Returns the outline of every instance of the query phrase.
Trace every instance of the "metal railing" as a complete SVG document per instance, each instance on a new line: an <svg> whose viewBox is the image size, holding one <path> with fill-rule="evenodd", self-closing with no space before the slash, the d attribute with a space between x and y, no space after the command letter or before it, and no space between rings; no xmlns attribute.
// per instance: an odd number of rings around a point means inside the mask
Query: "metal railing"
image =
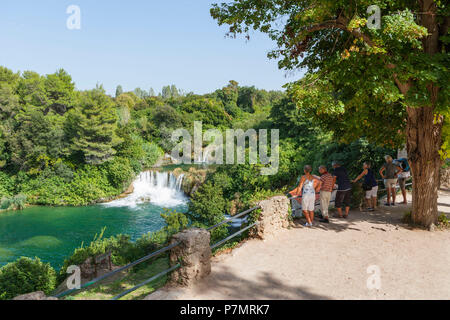
<svg viewBox="0 0 450 320"><path fill-rule="evenodd" d="M256 210L261 209L261 206L257 206L242 212L230 218L226 219L219 223L213 226L208 228L207 231L210 231L217 228L222 225L226 224L243 216L247 215ZM255 222L250 225L232 234L226 238L212 245L211 244L211 249L214 249L239 235L252 228L259 224L259 222Z"/></svg>
<svg viewBox="0 0 450 320"><path fill-rule="evenodd" d="M131 263L106 274L96 278L80 286L80 288L70 289L53 296L59 298L66 296L73 293L91 286L105 279L109 278L118 273L131 268L139 264L149 260L162 254L180 245L180 241L158 250ZM173 266L150 279L145 283L141 285L138 285L136 289L166 274L171 271L175 270ZM135 290L130 291L125 294L121 294L118 296L123 296Z"/></svg>
<svg viewBox="0 0 450 320"><path fill-rule="evenodd" d="M117 300L124 296L129 294L130 293L135 291L145 285L169 273L181 267L181 264L179 263L174 266L161 272L158 274L143 282L130 289L123 292L111 299L112 300Z"/></svg>
<svg viewBox="0 0 450 320"><path fill-rule="evenodd" d="M80 286L80 288L70 289L55 295L56 298L61 298L91 286L115 275L121 272L129 269L139 264L161 255L162 254L180 245L180 241L170 245L169 245L133 262L94 279ZM167 274L181 267L181 263L179 263L163 271L139 284L115 296L110 300L117 300L127 295ZM262 207L258 206L240 213L217 224L206 229L208 231L210 231L248 214ZM222 240L211 246L211 249L217 248L224 243L241 234L258 224L258 222L256 222Z"/></svg>

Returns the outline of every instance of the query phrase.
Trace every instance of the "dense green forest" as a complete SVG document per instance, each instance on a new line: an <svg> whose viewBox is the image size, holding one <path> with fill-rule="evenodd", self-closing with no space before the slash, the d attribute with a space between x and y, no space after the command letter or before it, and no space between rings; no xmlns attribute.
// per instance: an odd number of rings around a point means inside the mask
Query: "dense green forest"
<svg viewBox="0 0 450 320"><path fill-rule="evenodd" d="M324 164L329 166L332 160L340 160L355 177L359 173L363 162L369 160L378 166L386 153L394 154L394 150L369 144L364 137L345 143L340 136L314 124L313 119L297 107L290 95L281 91L267 91L241 86L233 80L222 88L204 95L183 92L172 85L164 87L161 93L156 95L153 89L146 91L138 88L132 92L126 92L118 85L115 98L107 95L101 84L89 91L77 91L71 76L63 70L44 76L31 72L15 73L5 68L0 68L0 189L1 209L21 209L27 205L77 206L90 204L111 199L124 191L139 172L151 167L166 153L171 151L173 144L170 139L172 131L182 127L192 132L194 121L203 121L203 131L214 127L222 131L228 128L280 129L280 163L278 172L271 176L260 175L260 165L222 165L209 168L203 183L191 197L187 214L170 211L162 214L167 226L158 231L143 235L137 242L131 242L128 235L119 235L107 239L97 238L89 245L76 249L59 271L59 276L48 264L24 258L3 268L0 276L14 278L24 270L32 274L45 274L47 278L40 283L11 284L1 290L10 294L0 298L10 298L14 295L40 289L49 294L64 277L68 265L82 263L89 257L112 250L114 263L120 265L133 261L164 245L172 234L189 225L207 227L222 221L227 213L247 209L257 201L275 194L283 194L295 185L304 165L312 164L316 172L319 165ZM214 230L211 236L212 243L225 237L230 230L224 226Z"/></svg>

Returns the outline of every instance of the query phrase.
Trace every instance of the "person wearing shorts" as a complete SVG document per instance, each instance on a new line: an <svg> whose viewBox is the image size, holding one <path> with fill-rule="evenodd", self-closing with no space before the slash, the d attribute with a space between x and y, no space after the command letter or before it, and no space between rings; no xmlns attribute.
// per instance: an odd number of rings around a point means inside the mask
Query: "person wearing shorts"
<svg viewBox="0 0 450 320"><path fill-rule="evenodd" d="M309 165L304 167L304 171L305 175L301 178L299 186L289 193L294 196L299 194L301 191L302 197L302 210L307 222L306 221L305 227L313 227L315 204L316 192L320 190L321 184L320 180L316 179L311 173L313 168Z"/></svg>
<svg viewBox="0 0 450 320"><path fill-rule="evenodd" d="M335 205L338 211L339 218L347 218L349 214L351 204L352 188L350 180L348 176L347 171L344 167L341 166L339 162L335 161L332 164L334 169L333 173L334 179L334 184L338 184L338 189L336 194ZM343 215L342 210L343 206L345 206L345 215Z"/></svg>
<svg viewBox="0 0 450 320"><path fill-rule="evenodd" d="M321 210L323 219L320 221L324 223L329 223L329 208L333 189L334 185L334 179L332 175L328 172L326 166L322 165L319 168L319 173L321 174L320 179L321 182L320 197Z"/></svg>
<svg viewBox="0 0 450 320"><path fill-rule="evenodd" d="M365 195L367 210L369 211L373 211L376 209L377 203L378 184L376 180L375 175L371 167L371 162L364 162L363 167L363 171L357 178L352 181L354 183L358 182L360 179L364 177L364 184L372 189L366 191L366 197Z"/></svg>
<svg viewBox="0 0 450 320"><path fill-rule="evenodd" d="M387 202L384 204L387 206L395 206L396 196L396 190L397 180L398 174L402 172L402 168L398 166L393 162L393 158L387 154L385 157L386 162L380 170L380 174L384 181L385 186L387 190ZM392 197L392 202L390 201Z"/></svg>

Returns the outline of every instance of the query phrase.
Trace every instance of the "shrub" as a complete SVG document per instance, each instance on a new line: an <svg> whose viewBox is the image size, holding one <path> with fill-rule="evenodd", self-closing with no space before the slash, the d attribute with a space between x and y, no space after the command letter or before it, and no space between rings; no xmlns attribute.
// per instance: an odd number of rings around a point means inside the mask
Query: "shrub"
<svg viewBox="0 0 450 320"><path fill-rule="evenodd" d="M67 276L67 268L72 265L79 265L86 261L89 258L94 258L109 251L112 253L112 262L117 265L122 265L128 263L127 254L133 245L128 235L119 235L108 238L102 238L106 229L105 227L100 233L95 235L93 240L86 248L82 242L80 247L75 249L73 253L69 258L65 259L62 267L60 271L58 280L63 281Z"/></svg>
<svg viewBox="0 0 450 320"><path fill-rule="evenodd" d="M8 197L12 195L14 191L14 182L12 178L5 173L4 172L0 172L0 198L4 197Z"/></svg>
<svg viewBox="0 0 450 320"><path fill-rule="evenodd" d="M446 228L450 227L450 220L445 213L443 213L438 217L438 222L440 227L441 226L445 228Z"/></svg>
<svg viewBox="0 0 450 320"><path fill-rule="evenodd" d="M48 264L41 262L39 258L33 259L23 257L14 262L8 264L0 269L0 299L11 299L19 295L25 294L38 291L42 291L47 294L49 294L55 289L56 283L56 271Z"/></svg>
<svg viewBox="0 0 450 320"><path fill-rule="evenodd" d="M142 146L145 155L142 161L142 164L144 168L149 168L153 166L163 154L163 150L156 144L152 143L144 143Z"/></svg>

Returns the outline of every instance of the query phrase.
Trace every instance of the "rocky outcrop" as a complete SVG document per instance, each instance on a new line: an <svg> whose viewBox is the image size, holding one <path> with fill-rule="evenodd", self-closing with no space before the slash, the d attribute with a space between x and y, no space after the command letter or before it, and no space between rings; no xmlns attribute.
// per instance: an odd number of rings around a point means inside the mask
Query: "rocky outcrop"
<svg viewBox="0 0 450 320"><path fill-rule="evenodd" d="M171 250L170 255L171 266L181 262L180 268L172 272L170 284L177 286L190 286L195 282L207 276L211 273L211 258L210 237L210 233L204 229L196 228L192 228L181 232L173 236L171 240L171 245L180 241L180 245Z"/></svg>
<svg viewBox="0 0 450 320"><path fill-rule="evenodd" d="M258 219L259 224L256 227L253 235L261 239L265 239L268 235L273 235L284 228L287 228L289 225L289 200L284 196L277 196L270 199L259 202L258 205L261 206L260 213Z"/></svg>
<svg viewBox="0 0 450 320"><path fill-rule="evenodd" d="M58 300L58 298L52 297L47 297L44 292L40 291L36 292L35 292L18 296L13 299L14 300L54 300Z"/></svg>

